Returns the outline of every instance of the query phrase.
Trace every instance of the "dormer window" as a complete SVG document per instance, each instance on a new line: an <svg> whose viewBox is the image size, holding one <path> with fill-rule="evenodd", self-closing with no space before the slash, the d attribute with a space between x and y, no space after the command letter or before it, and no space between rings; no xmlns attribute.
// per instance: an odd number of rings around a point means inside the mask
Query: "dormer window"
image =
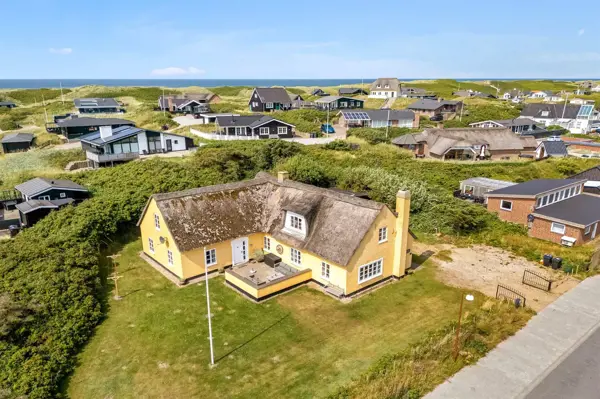
<svg viewBox="0 0 600 399"><path fill-rule="evenodd" d="M386 90L388 87L389 89L389 85L385 85Z"/></svg>
<svg viewBox="0 0 600 399"><path fill-rule="evenodd" d="M380 88L381 88L381 85L379 84L375 87Z"/></svg>
<svg viewBox="0 0 600 399"><path fill-rule="evenodd" d="M297 234L306 235L307 227L305 218L301 215L288 211L286 214L285 228L284 229L293 234Z"/></svg>
<svg viewBox="0 0 600 399"><path fill-rule="evenodd" d="M549 116L549 111L542 111L541 114L542 117L546 117Z"/></svg>

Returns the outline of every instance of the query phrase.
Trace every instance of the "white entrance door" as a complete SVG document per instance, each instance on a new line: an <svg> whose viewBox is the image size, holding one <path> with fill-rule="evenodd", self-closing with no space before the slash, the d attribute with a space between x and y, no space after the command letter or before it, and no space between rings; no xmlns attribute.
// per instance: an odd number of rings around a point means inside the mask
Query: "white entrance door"
<svg viewBox="0 0 600 399"><path fill-rule="evenodd" d="M591 237L593 239L595 238L597 231L597 227L598 223L595 223L593 229Z"/></svg>
<svg viewBox="0 0 600 399"><path fill-rule="evenodd" d="M244 237L232 241L232 256L234 265L247 262L248 260L248 238Z"/></svg>

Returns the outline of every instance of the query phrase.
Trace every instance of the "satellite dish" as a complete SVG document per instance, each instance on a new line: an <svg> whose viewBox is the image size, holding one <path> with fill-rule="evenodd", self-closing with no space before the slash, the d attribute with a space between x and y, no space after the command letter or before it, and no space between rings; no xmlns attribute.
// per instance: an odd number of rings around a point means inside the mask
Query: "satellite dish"
<svg viewBox="0 0 600 399"><path fill-rule="evenodd" d="M528 222L533 222L535 217L534 216L533 214L529 214L527 217Z"/></svg>

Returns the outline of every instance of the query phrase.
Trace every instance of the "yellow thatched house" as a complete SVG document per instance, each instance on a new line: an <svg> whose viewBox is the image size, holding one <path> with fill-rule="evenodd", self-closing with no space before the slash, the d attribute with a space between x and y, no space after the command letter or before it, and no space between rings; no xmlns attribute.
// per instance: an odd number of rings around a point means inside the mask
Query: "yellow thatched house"
<svg viewBox="0 0 600 399"><path fill-rule="evenodd" d="M167 271L183 283L213 271L224 270L227 283L251 298L259 300L312 280L336 296L349 296L390 278L401 278L410 265L412 238L408 228L410 192L398 191L395 213L383 204L336 191L312 186L288 180L286 172L280 172L277 179L262 171L252 180L165 194L156 194L150 198L139 221L143 243L143 251L155 266Z"/></svg>

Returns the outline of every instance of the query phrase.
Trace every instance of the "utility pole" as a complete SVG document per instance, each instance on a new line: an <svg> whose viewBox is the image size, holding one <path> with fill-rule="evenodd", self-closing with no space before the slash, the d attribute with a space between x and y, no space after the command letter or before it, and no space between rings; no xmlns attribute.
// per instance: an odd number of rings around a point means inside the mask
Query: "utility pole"
<svg viewBox="0 0 600 399"><path fill-rule="evenodd" d="M115 293L113 299L116 300L120 300L123 298L119 295L118 284L118 279L122 278L122 276L118 274L119 273L115 270L108 278L114 281L115 287Z"/></svg>
<svg viewBox="0 0 600 399"><path fill-rule="evenodd" d="M163 111L163 116L167 115L166 114L165 107L164 108L165 96L165 89L163 86L163 97L161 103L161 104Z"/></svg>
<svg viewBox="0 0 600 399"><path fill-rule="evenodd" d="M204 247L205 261L205 282L206 286L207 308L208 323L209 333L210 352L211 356L211 366L215 365L214 364L214 360L213 339L212 333L211 316L210 304L209 289L208 268L206 260L206 247Z"/></svg>
<svg viewBox="0 0 600 399"><path fill-rule="evenodd" d="M64 98L62 86L62 82L60 82L60 86L61 96L62 103L64 106Z"/></svg>
<svg viewBox="0 0 600 399"><path fill-rule="evenodd" d="M44 96L42 94L42 103L44 108L45 118L46 123L48 123L48 118L47 111L46 109Z"/></svg>

